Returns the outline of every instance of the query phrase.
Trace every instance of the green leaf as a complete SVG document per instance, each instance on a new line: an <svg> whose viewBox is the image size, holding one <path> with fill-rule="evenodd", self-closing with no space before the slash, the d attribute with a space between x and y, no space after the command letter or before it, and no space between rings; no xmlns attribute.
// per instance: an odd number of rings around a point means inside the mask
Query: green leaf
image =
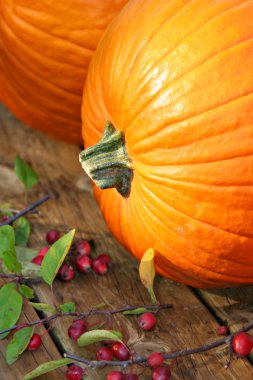
<svg viewBox="0 0 253 380"><path fill-rule="evenodd" d="M47 313L54 314L56 310L55 309L52 305L43 303L36 303L30 302L30 303L36 310L43 311Z"/></svg>
<svg viewBox="0 0 253 380"><path fill-rule="evenodd" d="M16 174L20 181L24 184L25 188L27 191L34 185L38 183L39 178L37 173L27 164L19 157L21 156L16 156L14 169Z"/></svg>
<svg viewBox="0 0 253 380"><path fill-rule="evenodd" d="M29 343L34 331L34 327L24 327L24 328L20 330L15 333L13 338L9 343L6 350L6 360L9 365L13 364L24 351Z"/></svg>
<svg viewBox="0 0 253 380"><path fill-rule="evenodd" d="M40 277L41 275L41 267L31 262L33 258L37 256L38 254L38 250L36 250L25 247L16 246L16 251L18 260L20 261L22 265L22 269L21 274L25 277Z"/></svg>
<svg viewBox="0 0 253 380"><path fill-rule="evenodd" d="M76 308L76 306L74 302L69 302L58 306L58 308L62 313L75 312Z"/></svg>
<svg viewBox="0 0 253 380"><path fill-rule="evenodd" d="M23 284L19 286L19 291L22 295L28 299L33 299L34 297L34 290L28 286Z"/></svg>
<svg viewBox="0 0 253 380"><path fill-rule="evenodd" d="M10 211L9 211L5 210L7 211L3 210L1 212L1 217L3 215L4 216L8 216L9 217L13 216L13 213Z"/></svg>
<svg viewBox="0 0 253 380"><path fill-rule="evenodd" d="M105 303L101 303L96 305L91 309L97 309L95 310L100 309L101 309L107 306L106 305Z"/></svg>
<svg viewBox="0 0 253 380"><path fill-rule="evenodd" d="M51 286L53 281L67 254L69 250L75 233L75 228L63 236L52 245L44 258L42 262L41 269L41 275L44 280L47 284Z"/></svg>
<svg viewBox="0 0 253 380"><path fill-rule="evenodd" d="M3 225L5 226L0 227L0 258L2 258L2 256L3 252L7 251L11 251L15 252L15 236L13 227L12 227L8 225Z"/></svg>
<svg viewBox="0 0 253 380"><path fill-rule="evenodd" d="M30 380L39 376L43 374L47 373L60 367L63 366L73 363L73 360L66 358L64 359L55 360L48 362L44 363L40 365L34 370L24 376L23 380Z"/></svg>
<svg viewBox="0 0 253 380"><path fill-rule="evenodd" d="M14 230L15 234L15 240L17 245L22 246L26 246L29 239L31 228L30 229L30 224L26 218L25 217L21 217L13 223Z"/></svg>
<svg viewBox="0 0 253 380"><path fill-rule="evenodd" d="M156 299L155 294L153 288L153 284L155 276L154 256L155 254L153 248L149 248L144 254L141 260L139 267L139 272L140 278L142 283L148 291L151 297L152 303L156 305Z"/></svg>
<svg viewBox="0 0 253 380"><path fill-rule="evenodd" d="M6 209L10 209L12 207L11 203L2 203L4 204L0 204L0 207L1 211L5 210Z"/></svg>
<svg viewBox="0 0 253 380"><path fill-rule="evenodd" d="M16 284L10 283L3 286L0 290L0 332L11 327L15 325L19 318L22 310L22 306L23 300L22 296L16 291ZM8 335L8 332L0 335L0 339L2 339Z"/></svg>
<svg viewBox="0 0 253 380"><path fill-rule="evenodd" d="M22 264L22 268L21 272L22 276L30 278L41 277L41 267L38 265L33 263L27 262L23 262Z"/></svg>
<svg viewBox="0 0 253 380"><path fill-rule="evenodd" d="M38 255L38 250L33 249L26 247L20 246L16 246L15 249L16 249L16 253L17 259L21 262L28 262L32 261L32 259Z"/></svg>
<svg viewBox="0 0 253 380"><path fill-rule="evenodd" d="M20 273L22 266L20 262L16 259L16 255L15 251L6 251L2 253L2 257L4 265L9 272L14 273Z"/></svg>
<svg viewBox="0 0 253 380"><path fill-rule="evenodd" d="M85 346L101 341L105 340L122 341L122 335L120 332L111 330L105 330L99 329L97 330L93 330L86 332L79 337L77 341L79 347L80 346Z"/></svg>
<svg viewBox="0 0 253 380"><path fill-rule="evenodd" d="M137 309L126 311L125 311L121 314L128 315L138 315L142 314L146 312L149 312L150 310L146 308L135 308Z"/></svg>

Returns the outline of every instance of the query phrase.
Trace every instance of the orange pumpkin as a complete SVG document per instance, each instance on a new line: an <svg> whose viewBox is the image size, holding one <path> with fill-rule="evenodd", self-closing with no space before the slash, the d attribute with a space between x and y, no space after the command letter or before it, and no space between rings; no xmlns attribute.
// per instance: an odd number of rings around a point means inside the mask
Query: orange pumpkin
<svg viewBox="0 0 253 380"><path fill-rule="evenodd" d="M90 59L105 28L128 0L63 0L59 1L45 0L36 1L30 0L0 0L0 100L8 106L16 116L29 125L46 132L52 136L70 142L81 143L81 118L80 114L83 85Z"/></svg>
<svg viewBox="0 0 253 380"><path fill-rule="evenodd" d="M183 0L137 0L130 2L114 20L103 37L93 58L86 81L82 109L83 135L87 149L80 156L83 167L101 189L95 188L95 195L107 223L117 239L139 259L148 248L154 247L156 268L159 273L176 281L198 287L224 287L253 283L253 22L253 1L229 0L220 1L210 0L187 1Z"/></svg>

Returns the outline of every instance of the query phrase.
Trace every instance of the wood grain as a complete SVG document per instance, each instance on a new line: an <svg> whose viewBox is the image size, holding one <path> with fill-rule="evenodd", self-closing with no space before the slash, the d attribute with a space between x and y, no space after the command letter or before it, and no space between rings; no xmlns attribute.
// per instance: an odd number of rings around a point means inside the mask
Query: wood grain
<svg viewBox="0 0 253 380"><path fill-rule="evenodd" d="M49 334L47 334L44 326L43 325L36 328L36 332L42 336L43 336L43 343L42 347L38 350L30 352L26 351L22 354L22 357L17 360L14 364L10 366L6 363L5 358L5 353L6 347L12 336L11 332L8 337L0 341L0 366L1 370L0 377L1 380L21 380L23 376L37 367L41 363L53 360L60 359L61 355L56 347ZM28 302L29 301L24 301L24 305L22 315L19 321L21 323L25 323L30 322L39 318L35 311ZM64 373L67 367L62 367L55 371L50 372L50 380L56 380L65 379ZM49 376L44 375L39 378L42 380L47 380ZM3 286L3 281L0 280L0 286Z"/></svg>
<svg viewBox="0 0 253 380"><path fill-rule="evenodd" d="M52 228L57 228L63 233L72 228L77 228L76 238L94 239L95 244L93 256L106 252L112 256L113 267L105 277L98 277L92 273L85 275L77 273L75 280L70 283L64 283L56 280L54 284L54 297L47 284L36 286L36 293L40 301L50 303L54 301L58 304L69 301L75 301L79 312L91 309L99 303L104 303L111 308L121 307L127 304L136 305L150 302L149 296L139 281L137 261L117 243L106 227L99 210L92 197L89 181L85 176L78 161L79 148L54 141L41 134L22 125L5 108L0 107L0 177L2 168L11 172L15 156L18 153L36 169L40 175L40 184L30 192L31 202L49 191L53 199L41 206L39 214L29 216L33 229L30 245L38 248L44 245L45 232ZM123 332L124 340L133 351L143 355L156 350L167 352L183 348L195 347L217 339L216 330L219 324L199 297L193 290L185 286L176 284L158 276L155 285L156 294L161 303L173 303L173 309L163 311L159 314L158 323L153 331L143 333L138 327L136 317L118 316L105 320L105 328L119 329ZM175 380L205 380L209 379L226 380L251 380L253 375L252 366L246 359L234 361L228 371L224 368L227 358L227 349L220 348L204 354L194 355L169 362ZM94 358L97 345L86 349L77 347L67 336L67 329L71 320L60 319L52 330L53 337L60 351L87 357ZM21 207L23 200L19 190L14 186L3 187L0 194L0 201L10 201L17 207ZM219 315L226 312L226 301L222 305L217 302L217 293L200 293L207 304ZM105 379L109 368L98 371L89 371L87 379L98 380ZM239 318L241 297L237 305L238 313L234 312L235 323L245 315L249 318L250 309L246 306ZM149 380L151 372L147 369L139 379ZM94 317L87 320L91 324L103 322L101 318ZM14 367L9 369L10 376L6 379L15 379ZM228 294L235 294L233 290L228 290ZM136 372L141 373L143 368L138 368ZM4 358L0 358L1 366Z"/></svg>

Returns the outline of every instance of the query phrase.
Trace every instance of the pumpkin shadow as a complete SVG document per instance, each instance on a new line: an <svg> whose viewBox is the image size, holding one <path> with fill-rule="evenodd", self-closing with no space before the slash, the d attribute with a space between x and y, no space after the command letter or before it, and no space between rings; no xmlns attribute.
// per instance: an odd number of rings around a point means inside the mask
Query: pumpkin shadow
<svg viewBox="0 0 253 380"><path fill-rule="evenodd" d="M202 290L198 289L194 289L195 294L202 300L211 312L220 322L224 322L229 321L229 325L231 326L231 322L237 324L247 324L252 319L253 307L253 285L247 286L219 289L208 289Z"/></svg>

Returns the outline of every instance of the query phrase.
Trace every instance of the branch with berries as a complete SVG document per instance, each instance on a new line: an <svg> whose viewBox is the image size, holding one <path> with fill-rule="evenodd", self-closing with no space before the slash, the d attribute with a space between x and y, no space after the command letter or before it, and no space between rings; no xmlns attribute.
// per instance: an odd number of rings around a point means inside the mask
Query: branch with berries
<svg viewBox="0 0 253 380"><path fill-rule="evenodd" d="M46 304L40 304L39 302L37 307L35 302L31 305L36 309L42 311L51 311L56 313L42 319L39 319L31 322L20 324L15 325L8 328L0 331L0 336L9 332L14 331L18 331L23 328L33 326L47 324L47 325L52 321L66 317L75 317L77 323L74 322L74 330L76 326L85 326L85 331L87 327L86 323L82 320L91 316L97 315L101 316L105 316L118 314L131 315L137 315L142 313L142 318L140 317L139 321L140 325L144 330L148 330L153 327L156 321L155 314L159 312L160 310L172 308L172 304L145 305L127 306L117 309L112 310L108 309L98 310L100 309L92 309L88 311L84 312L77 312L73 311L67 312L61 312L62 308L62 304L58 310L53 308L53 306ZM67 303L69 304L64 304L66 308L71 308L73 303Z"/></svg>
<svg viewBox="0 0 253 380"><path fill-rule="evenodd" d="M64 357L69 358L75 361L82 363L91 368L98 368L108 366L120 366L124 367L135 364L146 364L151 367L156 367L162 364L164 360L174 359L186 356L205 352L224 345L232 346L233 352L239 357L243 357L249 355L253 348L253 338L250 334L246 333L253 328L253 322L241 329L209 344L207 344L191 349L183 349L170 353L159 353L157 352L153 353L147 357L138 357L129 359L130 357L130 351L123 345L125 347L121 355L118 350L116 354L112 348L113 354L110 359L103 357L103 360L100 355L98 360L89 360L69 354L64 354ZM117 362L111 360L113 356L117 358ZM226 368L228 368L228 364L226 364Z"/></svg>
<svg viewBox="0 0 253 380"><path fill-rule="evenodd" d="M178 350L170 353L162 352L154 352L147 356L136 356L122 340L120 333L103 330L85 331L86 327L81 320L75 320L69 328L68 333L70 338L77 342L79 346L83 346L101 341L103 346L96 351L96 360L92 360L65 353L63 359L54 362L54 368L68 364L69 366L66 372L66 378L69 380L81 380L86 372L90 369L94 370L105 367L122 367L124 371L116 370L111 370L107 375L106 380L138 380L141 374L137 374L137 368L133 373L133 366L141 369L142 374L148 367L152 372L152 380L171 380L171 370L169 365L166 361L190 355L206 352L221 346L227 346L229 349L229 358L225 366L227 369L232 360L233 354L238 358L246 356L253 350L253 337L247 332L253 328L253 322L234 333L227 335L225 327L218 329L217 333L226 335L223 337L209 344L205 344L195 348ZM155 323L153 319L149 320L149 313L143 313L138 320L140 327L145 329L142 323L144 318L149 324L149 330L153 327ZM28 380L38 375L42 369L45 371L45 363L27 375L24 380ZM131 373L127 373L127 368L131 368ZM82 363L82 368L79 364L77 363Z"/></svg>
<svg viewBox="0 0 253 380"><path fill-rule="evenodd" d="M44 334L54 327L54 323L64 317L74 317L67 331L68 336L81 347L100 342L102 346L96 350L95 360L91 360L66 353L62 359L44 363L25 376L23 380L29 380L67 364L66 379L71 380L81 380L88 369L98 369L102 367L122 367L123 371L111 369L107 376L107 380L138 380L141 375L133 372L133 367L143 370L150 368L152 372L152 380L171 380L171 370L169 364L165 361L186 356L205 352L221 346L228 346L229 356L226 365L227 369L233 358L233 354L242 357L246 356L253 350L253 338L248 332L253 326L253 322L234 333L227 335L227 329L224 325L219 328L217 334L225 336L209 344L205 344L199 347L171 352L154 352L147 356L138 356L127 346L120 331L102 329L101 325L97 329L92 329L88 322L88 318L95 315L107 317L119 314L136 316L139 328L145 331L151 330L155 326L160 310L173 308L171 304L159 304L156 298L153 285L155 275L154 260L154 252L152 248L148 249L144 254L139 267L140 280L150 294L152 304L146 305L125 306L114 310L98 305L90 310L83 312L77 312L75 303L71 301L60 305L54 305L31 302L35 295L31 285L43 281L52 288L53 281L57 278L65 282L74 280L75 274L75 269L86 276L92 270L99 276L105 275L112 266L112 260L106 253L93 258L93 247L90 241L84 240L74 241L75 229L71 230L63 235L56 229L48 231L45 238L47 244L38 251L27 248L30 232L30 224L24 216L48 200L50 196L46 196L19 211L9 206L0 208L0 240L3 242L0 247L0 261L1 269L0 278L8 280L0 289L1 306L0 311L0 324L4 320L0 336L0 340L13 331L13 336L6 347L6 362L12 365L25 350L31 351L39 349L42 344L43 336L34 331L39 326L45 326L47 330ZM31 186L38 182L38 175L25 163L18 156L15 165L15 171L18 177L24 185L27 193ZM32 307L47 314L47 317L22 324L17 324L22 311L23 302L25 298L29 300Z"/></svg>

